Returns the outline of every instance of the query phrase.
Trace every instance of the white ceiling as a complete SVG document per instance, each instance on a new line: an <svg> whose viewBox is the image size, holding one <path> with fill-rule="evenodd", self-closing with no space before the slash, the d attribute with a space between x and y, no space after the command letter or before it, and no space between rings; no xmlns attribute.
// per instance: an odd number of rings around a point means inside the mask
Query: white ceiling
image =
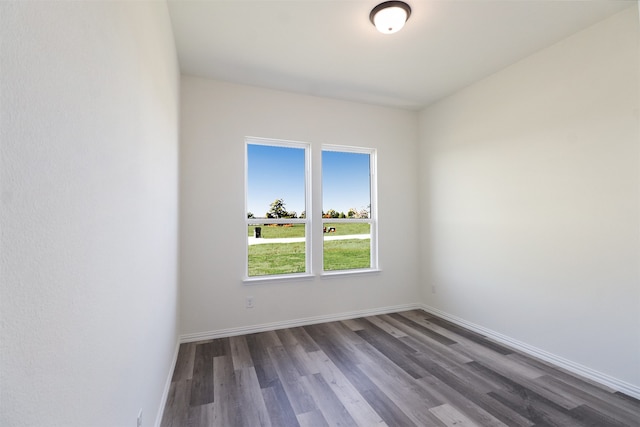
<svg viewBox="0 0 640 427"><path fill-rule="evenodd" d="M370 10L382 1L370 0L291 0L287 1L207 0L168 0L169 8L182 73L233 82L320 96L412 109L418 109L454 92L633 4L636 0L406 0L413 10L404 30L392 35L379 34L369 20Z"/></svg>

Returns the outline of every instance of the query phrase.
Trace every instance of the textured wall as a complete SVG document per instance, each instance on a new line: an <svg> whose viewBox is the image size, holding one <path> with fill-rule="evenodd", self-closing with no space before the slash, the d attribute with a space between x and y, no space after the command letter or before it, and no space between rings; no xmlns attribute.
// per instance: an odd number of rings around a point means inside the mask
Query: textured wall
<svg viewBox="0 0 640 427"><path fill-rule="evenodd" d="M1 72L0 76L1 198L1 239L0 425L9 426L135 426L138 410L143 407L143 426L153 425L175 350L177 331L177 159L178 75L177 64L166 4L159 2L4 2L0 2Z"/></svg>
<svg viewBox="0 0 640 427"><path fill-rule="evenodd" d="M419 297L417 282L416 194L417 190L417 113L300 95L183 76L181 90L181 181L180 185L181 203L180 219L181 231L181 327L183 333L195 333L398 305L417 302ZM243 285L246 237L244 214L244 136L254 136L307 142L312 144L312 150L319 150L321 143L369 147L378 149L379 229L379 259L382 270L380 274L252 285ZM254 295L255 309L245 309L245 298Z"/></svg>
<svg viewBox="0 0 640 427"><path fill-rule="evenodd" d="M428 219L423 235L424 297L434 307L628 383L640 387L640 239L638 11L632 8L574 35L434 105L421 113L421 210Z"/></svg>

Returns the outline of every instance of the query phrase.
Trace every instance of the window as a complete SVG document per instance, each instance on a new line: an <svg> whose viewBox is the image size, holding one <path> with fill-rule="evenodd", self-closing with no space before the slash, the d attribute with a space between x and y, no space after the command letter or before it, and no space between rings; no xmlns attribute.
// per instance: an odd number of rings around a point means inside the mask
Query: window
<svg viewBox="0 0 640 427"><path fill-rule="evenodd" d="M245 212L247 245L245 277L250 280L308 276L315 272L329 274L377 270L375 150L335 146L324 146L313 153L321 155L321 168L311 171L312 150L309 144L256 138L246 138L246 175ZM314 215L311 205L318 207ZM320 166L320 158L314 163ZM318 190L314 195L311 188Z"/></svg>
<svg viewBox="0 0 640 427"><path fill-rule="evenodd" d="M306 144L248 138L246 142L246 214L248 241L247 250L247 266L246 277L287 275L311 272L309 232L307 213L309 201L308 194L309 148Z"/></svg>
<svg viewBox="0 0 640 427"><path fill-rule="evenodd" d="M322 173L323 271L331 271L377 269L376 232L375 177L375 151L371 150L333 146L324 146L322 153Z"/></svg>

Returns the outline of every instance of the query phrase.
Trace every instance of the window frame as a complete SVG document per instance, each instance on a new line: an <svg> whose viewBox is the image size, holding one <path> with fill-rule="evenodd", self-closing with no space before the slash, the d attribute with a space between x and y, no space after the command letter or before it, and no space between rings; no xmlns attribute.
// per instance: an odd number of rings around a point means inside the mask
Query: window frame
<svg viewBox="0 0 640 427"><path fill-rule="evenodd" d="M247 136L244 140L244 223L243 232L245 236L244 265L244 276L241 281L246 284L255 284L276 281L299 281L316 277L329 278L338 276L370 274L380 272L378 248L378 195L377 172L377 149L354 146L322 144L314 148L311 143L297 141ZM249 145L257 145L304 149L305 175L305 218L247 218L248 209L249 169L248 155ZM324 151L369 154L370 206L368 219L355 219L323 218L322 155ZM258 220L260 224L305 224L305 272L254 276L249 276L249 242L248 227L254 225ZM357 222L370 224L370 264L368 268L337 270L324 270L324 234L322 228L327 222L336 223L350 223ZM314 206L319 206L318 211L314 216ZM320 222L314 219L320 217Z"/></svg>
<svg viewBox="0 0 640 427"><path fill-rule="evenodd" d="M312 258L312 218L311 165L311 144L303 142L255 137L245 137L245 153L244 170L245 174L244 185L244 227L245 243L244 282L259 282L277 280L296 280L308 277L313 277ZM249 168L248 155L249 145L258 145L275 147L304 149L305 182L304 186L305 194L305 218L248 218L248 202ZM297 273L251 276L249 274L249 243L248 228L258 220L262 224L305 224L305 272Z"/></svg>
<svg viewBox="0 0 640 427"><path fill-rule="evenodd" d="M327 223L366 223L370 224L370 265L368 268L335 270L324 270L324 234L323 232L322 251L321 276L330 276L367 273L379 271L378 244L378 237L377 168L377 150L372 148L327 144L321 145L321 154L326 151L365 154L369 155L369 192L370 199L369 218L365 219L355 218L356 219L325 218L321 216L321 226ZM322 191L320 197L323 205L324 192ZM322 167L320 173L321 179L324 177ZM324 205L320 211L324 211Z"/></svg>

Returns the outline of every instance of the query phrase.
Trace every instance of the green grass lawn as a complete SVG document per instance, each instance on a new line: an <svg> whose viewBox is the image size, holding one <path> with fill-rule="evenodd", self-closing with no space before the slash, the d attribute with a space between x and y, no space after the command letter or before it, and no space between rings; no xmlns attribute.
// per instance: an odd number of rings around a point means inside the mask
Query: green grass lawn
<svg viewBox="0 0 640 427"><path fill-rule="evenodd" d="M325 234L327 235L343 235L366 234L370 234L370 225L367 223L326 223L322 225L328 229L333 226L337 231L330 233Z"/></svg>
<svg viewBox="0 0 640 427"><path fill-rule="evenodd" d="M294 224L292 227L278 226L252 225L248 227L248 236L254 236L254 227L261 227L262 238L279 238L300 237L304 237L305 233L305 224ZM366 223L327 223L322 226L328 228L332 227L337 230L333 233L329 234L334 235L369 234L370 225Z"/></svg>
<svg viewBox="0 0 640 427"><path fill-rule="evenodd" d="M305 271L305 243L290 243L250 245L248 252L249 262L248 264L250 277L256 276L301 273Z"/></svg>
<svg viewBox="0 0 640 427"><path fill-rule="evenodd" d="M262 238L268 239L269 238L282 238L305 237L305 224L295 224L291 227L280 226L276 226L254 225L248 226L248 236L254 236L254 227L261 227Z"/></svg>
<svg viewBox="0 0 640 427"><path fill-rule="evenodd" d="M262 244L249 246L249 276L274 275L282 274L301 273L305 271L305 243L282 243L280 244ZM328 271L357 269L370 267L370 239L350 239L348 240L324 241L324 270ZM369 224L358 224L368 226Z"/></svg>
<svg viewBox="0 0 640 427"><path fill-rule="evenodd" d="M366 268L370 268L370 239L351 239L347 240L324 241L324 271L346 270Z"/></svg>

